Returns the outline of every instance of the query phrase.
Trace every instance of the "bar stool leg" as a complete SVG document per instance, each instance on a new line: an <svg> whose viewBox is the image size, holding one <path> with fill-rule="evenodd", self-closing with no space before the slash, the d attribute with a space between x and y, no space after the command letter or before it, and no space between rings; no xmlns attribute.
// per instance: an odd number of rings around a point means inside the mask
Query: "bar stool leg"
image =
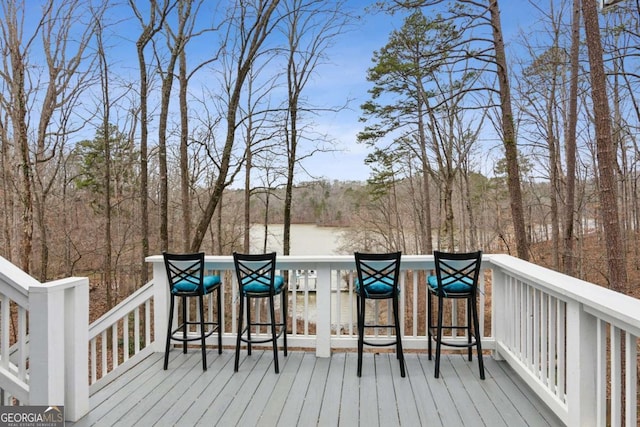
<svg viewBox="0 0 640 427"><path fill-rule="evenodd" d="M204 300L203 295L199 295L199 305L200 323L201 345L202 356L203 370L205 371L207 370L206 353L206 341L205 337L204 314Z"/></svg>
<svg viewBox="0 0 640 427"><path fill-rule="evenodd" d="M243 320L245 299L242 295L240 298L239 311L237 331L236 350L235 356L234 371L238 373L239 365L239 358L241 342L241 336L243 332Z"/></svg>
<svg viewBox="0 0 640 427"><path fill-rule="evenodd" d="M171 295L170 299L170 307L168 323L168 327L166 343L165 349L164 366L164 370L168 370L168 360L169 356L170 344L172 332L172 326L174 310L174 306L175 304L173 295Z"/></svg>

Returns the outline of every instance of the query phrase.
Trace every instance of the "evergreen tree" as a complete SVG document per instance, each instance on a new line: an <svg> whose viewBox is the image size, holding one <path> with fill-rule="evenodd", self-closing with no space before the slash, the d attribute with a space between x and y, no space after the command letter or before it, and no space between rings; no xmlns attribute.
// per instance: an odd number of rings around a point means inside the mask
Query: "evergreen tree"
<svg viewBox="0 0 640 427"><path fill-rule="evenodd" d="M104 128L99 128L93 140L84 140L77 143L75 153L78 158L79 173L74 181L79 189L85 189L91 196L92 206L96 212L102 212L104 208L104 195L107 185L111 185L111 191L115 202L131 195L134 190L137 177L136 172L136 162L139 156L128 139L115 125L111 124L108 129L109 153L104 153L107 140L105 135ZM111 173L111 182L105 182L105 162L107 154L110 156L112 168Z"/></svg>

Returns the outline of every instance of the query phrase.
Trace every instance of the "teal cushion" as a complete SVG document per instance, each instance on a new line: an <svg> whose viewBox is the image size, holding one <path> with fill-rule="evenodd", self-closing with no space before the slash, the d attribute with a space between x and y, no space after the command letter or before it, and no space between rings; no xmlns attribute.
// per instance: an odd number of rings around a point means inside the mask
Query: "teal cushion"
<svg viewBox="0 0 640 427"><path fill-rule="evenodd" d="M185 292L192 293L198 291L198 281L194 276L193 280L182 280L174 284L172 288L172 293L177 294L175 293ZM221 283L221 278L217 275L209 275L203 277L203 282L206 293L210 292L213 288Z"/></svg>
<svg viewBox="0 0 640 427"><path fill-rule="evenodd" d="M363 288L365 296L372 295L379 296L389 294L390 296L393 292L393 279L386 277L379 279L373 277L369 277L364 280L365 281ZM357 293L361 293L361 285L359 279L357 279L355 284Z"/></svg>
<svg viewBox="0 0 640 427"><path fill-rule="evenodd" d="M467 293L471 291L472 287L472 281L470 278L466 277L461 278L458 280L450 276L445 276L443 279L443 289L444 293ZM439 286L437 276L433 275L429 275L427 280L429 285L432 289L437 291Z"/></svg>
<svg viewBox="0 0 640 427"><path fill-rule="evenodd" d="M218 275L207 275L203 277L203 282L205 289L205 290L209 290L222 282Z"/></svg>
<svg viewBox="0 0 640 427"><path fill-rule="evenodd" d="M258 278L258 277L247 276L242 279L243 281L243 289L242 287L244 293L268 293L270 289L269 283L265 282L265 278L263 277ZM275 293L279 293L284 285L284 277L277 275L274 278L274 288Z"/></svg>

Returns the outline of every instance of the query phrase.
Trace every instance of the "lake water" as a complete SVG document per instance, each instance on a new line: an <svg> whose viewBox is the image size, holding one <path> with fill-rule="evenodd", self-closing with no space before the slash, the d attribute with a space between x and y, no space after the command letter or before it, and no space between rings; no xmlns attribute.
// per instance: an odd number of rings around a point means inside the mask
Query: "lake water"
<svg viewBox="0 0 640 427"><path fill-rule="evenodd" d="M340 252L339 248L342 243L342 234L347 229L339 227L320 227L315 225L303 224L294 224L291 226L290 255L334 255L349 254L349 252ZM270 224L268 227L267 248L267 252L274 251L279 254L283 254L283 232L284 228L283 224ZM264 226L259 224L253 224L250 230L250 236L252 252L258 253L263 251L264 237Z"/></svg>

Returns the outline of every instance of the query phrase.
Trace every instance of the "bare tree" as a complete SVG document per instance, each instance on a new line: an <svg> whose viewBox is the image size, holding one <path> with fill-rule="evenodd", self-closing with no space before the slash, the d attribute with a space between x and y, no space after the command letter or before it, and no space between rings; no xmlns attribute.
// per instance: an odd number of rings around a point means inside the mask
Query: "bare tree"
<svg viewBox="0 0 640 427"><path fill-rule="evenodd" d="M36 214L35 219L40 236L40 259L38 276L43 280L47 279L49 258L47 217L46 212L47 200L60 167L65 142L69 134L80 127L83 123L73 123L71 110L90 81L91 67L85 52L93 31L93 23L79 25L83 2L76 0L57 1L49 0L42 6L42 13L31 34L24 39L27 28L24 24L25 6L13 1L2 2L1 6L4 16L1 29L2 37L0 43L4 51L8 52L1 74L2 79L8 83L9 91L1 96L0 102L9 115L13 132L20 156L22 217L20 250L21 266L25 271L31 271L32 244L34 225L34 205ZM36 55L41 55L45 65L43 74L38 74L39 68L30 66L29 61ZM30 113L38 110L37 130L29 131ZM32 144L29 140L29 134L36 136ZM37 36L41 36L41 44L35 44ZM42 46L42 52L35 52L36 46Z"/></svg>
<svg viewBox="0 0 640 427"><path fill-rule="evenodd" d="M595 2L582 0L582 8L589 59L591 82L591 93L596 133L600 205L602 212L603 225L608 266L608 275L609 285L612 289L623 292L627 291L627 276L619 218L616 177L616 147L613 142L612 138L610 118L610 110L608 102L606 82L597 6Z"/></svg>
<svg viewBox="0 0 640 427"><path fill-rule="evenodd" d="M112 195L111 178L111 146L110 144L111 134L109 130L110 124L110 111L111 107L110 98L109 65L107 60L103 38L102 16L99 14L94 14L96 24L97 52L101 83L102 106L102 126L104 153L104 182L106 183L104 191L104 200L105 222L104 226L105 238L104 263L103 266L103 284L106 288L106 295L108 308L113 306L111 291L112 287L112 239L111 235L112 219L111 193Z"/></svg>
<svg viewBox="0 0 640 427"><path fill-rule="evenodd" d="M141 25L142 30L136 42L136 48L138 61L140 84L139 88L140 96L140 192L141 213L140 219L142 234L141 238L142 250L142 264L149 253L149 223L148 200L148 147L149 121L148 104L149 86L147 64L145 54L145 49L152 39L162 28L165 20L172 7L173 2L169 0L163 0L160 5L157 0L149 0L149 17L147 22L138 8L135 0L128 0L134 14ZM148 269L142 268L141 282L145 284L148 280Z"/></svg>
<svg viewBox="0 0 640 427"><path fill-rule="evenodd" d="M251 196L255 193L263 190L253 188L252 176L254 172L254 165L267 175L262 180L266 185L266 218L268 219L268 206L270 186L280 178L280 174L273 174L269 171L277 168L275 159L279 146L279 126L275 123L279 120L271 115L279 116L279 111L270 109L270 96L275 86L275 81L278 77L277 73L261 82L258 78L269 65L274 56L266 54L261 56L268 58L260 67L254 65L247 77L247 84L246 109L244 113L246 118L243 122L244 137L246 144L244 159L245 170L244 187L244 212L243 247L244 252L249 254L250 248L251 206Z"/></svg>
<svg viewBox="0 0 640 427"><path fill-rule="evenodd" d="M166 20L164 25L167 38L167 47L169 55L165 68L163 70L161 56L157 47L155 49L157 68L162 80L161 92L160 111L158 129L159 177L160 181L160 242L161 250L166 251L169 245L168 226L168 201L169 197L168 190L167 147L168 117L176 64L183 54L187 43L193 36L196 16L202 1L186 0L177 0L177 14L178 20L177 29L174 31ZM183 128L186 121L184 117L188 112L186 103L179 103L184 109L181 113ZM181 91L186 90L187 79L181 81Z"/></svg>
<svg viewBox="0 0 640 427"><path fill-rule="evenodd" d="M189 175L189 156L188 152L189 130L189 105L187 97L188 82L187 67L187 61L185 49L181 49L179 56L179 97L180 119L180 187L182 211L182 247L185 252L189 250L189 240L191 233L191 225L192 221L191 212L191 189Z"/></svg>
<svg viewBox="0 0 640 427"><path fill-rule="evenodd" d="M13 248L12 219L14 215L15 197L15 191L12 190L15 189L13 169L13 145L8 135L9 120L6 116L0 117L0 165L2 186L1 191L3 195L2 200L2 208L3 216L2 221L3 231L2 235L3 239L3 245L2 253L5 258L12 259Z"/></svg>
<svg viewBox="0 0 640 427"><path fill-rule="evenodd" d="M30 272L32 250L33 222L33 196L32 179L33 171L28 138L27 109L28 105L27 82L27 62L28 51L45 19L46 11L39 23L35 34L31 35L23 45L22 35L24 30L20 25L23 21L22 15L25 11L13 1L7 0L1 4L4 19L0 22L2 34L2 51L7 53L3 60L2 78L8 84L9 98L3 97L2 102L3 108L8 114L10 118L13 136L19 156L19 165L20 177L18 190L20 194L19 198L22 210L21 220L20 255L20 265L23 271Z"/></svg>
<svg viewBox="0 0 640 427"><path fill-rule="evenodd" d="M575 276L574 247L574 222L576 179L576 142L578 91L579 59L580 31L580 0L573 0L572 5L570 62L570 83L568 120L566 131L565 151L566 155L566 190L565 203L563 264L565 273Z"/></svg>
<svg viewBox="0 0 640 427"><path fill-rule="evenodd" d="M553 268L560 270L560 214L563 189L561 152L562 140L562 130L565 126L563 111L567 109L565 84L569 59L563 44L563 26L564 4L557 9L551 1L546 12L538 5L540 12L544 14L543 21L540 26L546 31L549 42L541 48L530 41L525 34L523 38L523 44L530 56L519 75L515 88L520 97L521 126L527 126L522 140L529 141L534 150L539 147L545 159L542 166L548 172L549 189L545 198L550 206L550 225L545 213L540 216L539 226L533 227L534 231L538 229L546 234L550 228ZM547 209L541 202L538 206L542 211Z"/></svg>
<svg viewBox="0 0 640 427"><path fill-rule="evenodd" d="M640 145L638 136L640 128L640 100L638 96L640 84L640 76L637 71L637 60L640 53L640 2L625 1L607 9L602 18L602 41L611 93L612 119L612 139L619 151L617 157L619 161L620 197L620 220L625 237L635 235L634 239L625 238L626 253L632 248L634 256L630 257L636 269L640 267L640 202L638 195L638 180L640 165Z"/></svg>
<svg viewBox="0 0 640 427"><path fill-rule="evenodd" d="M433 79L435 84L432 90L439 106L438 111L428 108L429 119L428 126L431 130L432 139L430 147L438 165L436 175L440 190L440 197L444 220L441 224L443 237L439 242L439 247L452 251L457 250L456 236L454 224L454 186L456 179L463 170L462 165L468 157L482 126L482 119L475 123L469 118L465 116L465 97L469 88L473 87L478 76L473 73L467 74L464 66L461 72L457 72L449 66L445 66L442 72L436 74Z"/></svg>
<svg viewBox="0 0 640 427"><path fill-rule="evenodd" d="M241 95L247 76L256 57L259 53L266 39L270 35L278 18L273 16L280 0L255 0L240 3L236 7L235 14L229 24L229 37L235 38L235 42L229 38L227 47L229 51L233 51L235 63L234 75L229 84L228 100L225 117L226 121L226 135L218 164L217 173L209 199L201 218L195 230L191 245L191 251L199 250L214 213L223 194L224 189L229 185L228 181L232 156L235 144L235 137L238 124L237 117L241 99ZM237 25L237 33L230 30Z"/></svg>
<svg viewBox="0 0 640 427"><path fill-rule="evenodd" d="M45 22L42 29L42 40L47 67L47 83L40 86L47 88L40 107L41 113L39 118L35 152L34 198L37 215L36 219L40 241L40 258L39 275L42 281L49 279L49 251L48 222L50 217L47 213L49 195L58 189L55 186L62 161L66 142L72 134L83 127L84 119L74 123L74 109L80 105L79 99L94 81L93 57L85 53L95 30L95 23L91 21L85 25L77 24L88 12L81 1L70 0L59 3L50 9L51 14ZM76 43L69 43L75 33Z"/></svg>
<svg viewBox="0 0 640 427"><path fill-rule="evenodd" d="M514 118L512 109L507 57L506 57L498 0L489 0L488 8L490 13L491 26L493 31L493 43L495 51L495 62L499 86L502 132L508 176L508 186L510 195L511 211L517 245L517 256L525 260L529 260L529 241L525 226L524 213L518 158L518 153Z"/></svg>
<svg viewBox="0 0 640 427"><path fill-rule="evenodd" d="M318 66L324 58L325 52L331 45L333 40L342 32L349 16L344 12L346 2L342 0L327 3L323 0L285 0L286 11L285 28L284 32L288 40L286 49L287 55L287 114L285 122L285 139L287 146L287 169L284 210L283 253L288 256L290 252L290 238L292 194L296 164L313 153L302 156L300 146L303 140L303 113L309 109L302 98L303 93Z"/></svg>

